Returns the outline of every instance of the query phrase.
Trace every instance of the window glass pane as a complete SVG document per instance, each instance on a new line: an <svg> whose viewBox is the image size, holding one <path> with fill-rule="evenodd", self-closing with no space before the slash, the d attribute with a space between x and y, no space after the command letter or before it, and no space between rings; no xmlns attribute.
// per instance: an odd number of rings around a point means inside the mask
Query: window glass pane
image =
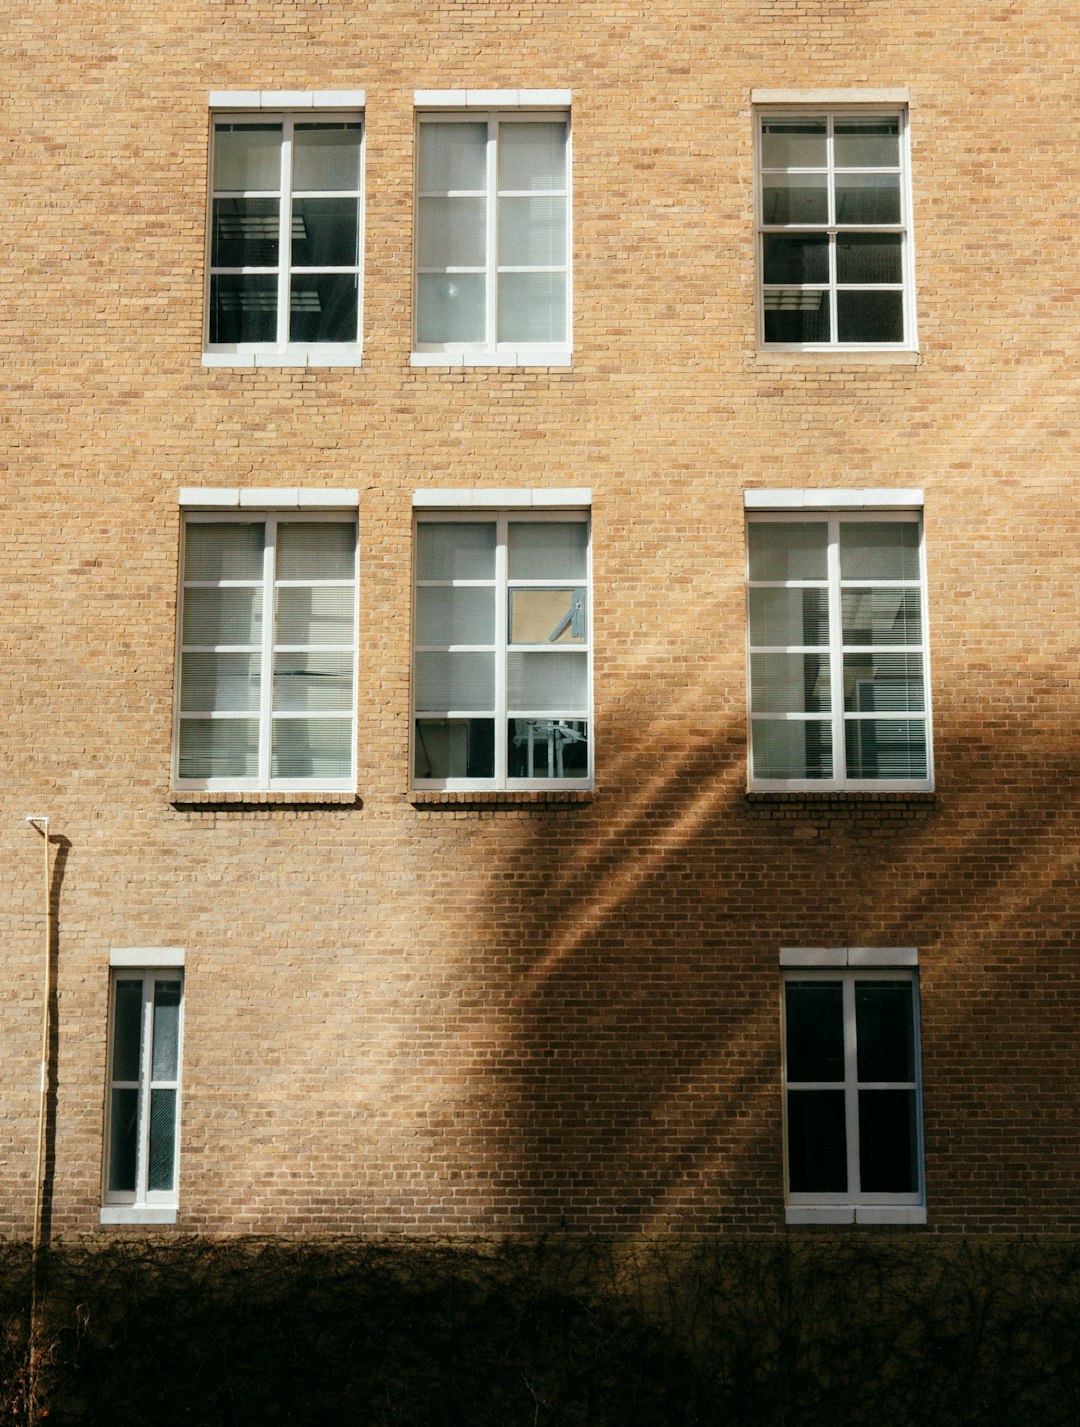
<svg viewBox="0 0 1080 1427"><path fill-rule="evenodd" d="M138 1130L138 1103L139 1093L137 1089L112 1089L111 1094L108 1188L110 1192L131 1193L136 1189L136 1177Z"/></svg>
<svg viewBox="0 0 1080 1427"><path fill-rule="evenodd" d="M510 579L581 579L586 576L588 537L588 527L584 521L548 522L512 521L508 527L508 573Z"/></svg>
<svg viewBox="0 0 1080 1427"><path fill-rule="evenodd" d="M456 273L448 276L420 273L417 282L417 341L425 343L478 342L485 338L485 304L486 280L483 274Z"/></svg>
<svg viewBox="0 0 1080 1427"><path fill-rule="evenodd" d="M279 588L277 592L277 622L275 634L276 643L280 645L352 644L354 636L355 593L352 587L321 587L317 588Z"/></svg>
<svg viewBox="0 0 1080 1427"><path fill-rule="evenodd" d="M297 123L294 128L293 149L293 190L298 193L308 191L358 190L360 185L360 150L361 126L359 122L311 124Z"/></svg>
<svg viewBox="0 0 1080 1427"><path fill-rule="evenodd" d="M499 278L498 321L498 342L563 342L566 336L566 277L564 273L542 273L502 273Z"/></svg>
<svg viewBox="0 0 1080 1427"><path fill-rule="evenodd" d="M185 645L209 646L222 645L256 645L261 637L262 589L241 587L220 589L187 589L184 593L183 625L182 640Z"/></svg>
<svg viewBox="0 0 1080 1427"><path fill-rule="evenodd" d="M498 185L500 189L522 191L566 189L566 146L567 126L565 122L507 122L500 123L498 139Z"/></svg>
<svg viewBox="0 0 1080 1427"><path fill-rule="evenodd" d="M903 644L918 645L922 643L922 633L920 591L913 589L868 588L864 589L843 589L841 596L844 643L850 645L886 645Z"/></svg>
<svg viewBox="0 0 1080 1427"><path fill-rule="evenodd" d="M899 166L899 118L859 118L837 117L834 121L834 163L837 168L850 167L859 168Z"/></svg>
<svg viewBox="0 0 1080 1427"><path fill-rule="evenodd" d="M842 521L839 528L840 566L841 578L845 580L917 580L919 576L919 524L914 521L879 522Z"/></svg>
<svg viewBox="0 0 1080 1427"><path fill-rule="evenodd" d="M751 705L755 713L826 712L831 708L830 676L829 654L770 653L754 653L751 657Z"/></svg>
<svg viewBox="0 0 1080 1427"><path fill-rule="evenodd" d="M903 282L902 257L903 236L898 233L839 233L836 239L837 279L838 283L899 283Z"/></svg>
<svg viewBox="0 0 1080 1427"><path fill-rule="evenodd" d="M273 680L273 705L275 711L347 711L351 709L353 698L353 662L351 653L300 653L275 653Z"/></svg>
<svg viewBox="0 0 1080 1427"><path fill-rule="evenodd" d="M787 1098L788 1158L789 1188L792 1193L847 1192L846 1132L843 1091L789 1091Z"/></svg>
<svg viewBox="0 0 1080 1427"><path fill-rule="evenodd" d="M838 342L900 342L904 340L903 312L903 295L900 291L867 289L860 291L843 290L837 293Z"/></svg>
<svg viewBox="0 0 1080 1427"><path fill-rule="evenodd" d="M846 743L847 777L857 779L925 779L927 775L926 740L924 720L913 718L901 720L875 719L848 720L845 727Z"/></svg>
<svg viewBox="0 0 1080 1427"><path fill-rule="evenodd" d="M828 293L820 290L808 290L796 288L777 289L763 292L764 324L765 341L779 343L798 343L825 342L830 340L830 318Z"/></svg>
<svg viewBox="0 0 1080 1427"><path fill-rule="evenodd" d="M211 280L209 339L211 343L267 343L276 341L277 323L277 277L273 275L235 275L212 275Z"/></svg>
<svg viewBox="0 0 1080 1427"><path fill-rule="evenodd" d="M772 119L762 121L761 163L763 168L794 168L825 167L827 162L826 140L827 125L825 120Z"/></svg>
<svg viewBox="0 0 1080 1427"><path fill-rule="evenodd" d="M754 521L748 525L749 576L752 581L766 580L773 581L800 579L826 580L827 574L828 527L825 521L773 522Z"/></svg>
<svg viewBox="0 0 1080 1427"><path fill-rule="evenodd" d="M253 778L258 776L258 721L254 719L216 719L184 718L179 723L179 777L186 779L232 778Z"/></svg>
<svg viewBox="0 0 1080 1427"><path fill-rule="evenodd" d="M908 980L871 980L855 982L858 1078L862 1082L909 1082L915 1079L913 1005L913 983Z"/></svg>
<svg viewBox="0 0 1080 1427"><path fill-rule="evenodd" d="M258 654L226 654L184 653L181 662L181 709L186 712L258 712L260 688L260 660Z"/></svg>
<svg viewBox="0 0 1080 1427"><path fill-rule="evenodd" d="M176 1103L177 1092L172 1089L153 1089L150 1095L149 1155L147 1185L148 1191L169 1191L175 1187Z"/></svg>
<svg viewBox="0 0 1080 1427"><path fill-rule="evenodd" d="M765 283L826 283L829 279L828 236L824 234L794 235L768 233L763 235L764 279Z"/></svg>
<svg viewBox="0 0 1080 1427"><path fill-rule="evenodd" d="M823 224L828 221L828 199L827 178L826 174L766 174L762 180L762 219L765 224L794 225L810 223Z"/></svg>
<svg viewBox="0 0 1080 1427"><path fill-rule="evenodd" d="M297 198L293 201L291 240L292 264L298 267L321 266L357 266L359 259L359 212L356 198Z"/></svg>
<svg viewBox="0 0 1080 1427"><path fill-rule="evenodd" d="M493 709L495 701L494 655L490 653L453 653L419 652L416 656L416 709L421 712L486 711Z"/></svg>
<svg viewBox="0 0 1080 1427"><path fill-rule="evenodd" d="M423 587L416 590L416 644L438 646L459 644L492 645L495 638L495 588L440 588Z"/></svg>
<svg viewBox="0 0 1080 1427"><path fill-rule="evenodd" d="M346 778L351 774L353 738L352 718L323 718L319 719L275 719L272 726L271 775L275 778L299 779L304 778Z"/></svg>
<svg viewBox="0 0 1080 1427"><path fill-rule="evenodd" d="M859 1090L858 1095L860 1184L862 1193L917 1193L919 1189L917 1160L916 1099L914 1090Z"/></svg>
<svg viewBox="0 0 1080 1427"><path fill-rule="evenodd" d="M508 725L508 777L513 778L585 778L588 774L588 730L585 720L547 719L510 719Z"/></svg>
<svg viewBox="0 0 1080 1427"><path fill-rule="evenodd" d="M486 253L486 203L483 197L456 198L424 197L419 200L418 262L420 267L483 267Z"/></svg>
<svg viewBox="0 0 1080 1427"><path fill-rule="evenodd" d="M836 176L835 186L836 222L840 224L877 224L898 223L900 219L900 179L898 174L846 174Z"/></svg>
<svg viewBox="0 0 1080 1427"><path fill-rule="evenodd" d="M499 199L499 237L498 260L500 264L512 266L559 265L566 263L566 202L564 198L542 197L508 197Z"/></svg>
<svg viewBox="0 0 1080 1427"><path fill-rule="evenodd" d="M845 709L850 712L921 712L925 709L922 659L920 654L861 653L844 655Z"/></svg>
<svg viewBox="0 0 1080 1427"><path fill-rule="evenodd" d="M178 1064L181 988L180 980L164 981L155 981L154 993L152 1063L152 1079L157 1080L171 1080L177 1077Z"/></svg>
<svg viewBox="0 0 1080 1427"><path fill-rule="evenodd" d="M261 580L263 572L263 558L265 527L263 522L245 523L234 522L206 523L192 521L186 526L185 555L185 579L195 581L238 580Z"/></svg>
<svg viewBox="0 0 1080 1427"><path fill-rule="evenodd" d="M508 653L507 658L507 706L513 710L587 713L587 657L586 653Z"/></svg>
<svg viewBox="0 0 1080 1427"><path fill-rule="evenodd" d="M118 1081L138 1081L140 1074L140 1059L142 1016L142 979L119 979L115 982L113 1036L112 1079Z"/></svg>
<svg viewBox="0 0 1080 1427"><path fill-rule="evenodd" d="M418 177L420 190L426 192L446 192L452 190L483 190L486 185L486 157L487 123L457 123L425 122L420 124L418 142L419 152Z"/></svg>
<svg viewBox="0 0 1080 1427"><path fill-rule="evenodd" d="M751 727L754 778L825 779L832 777L831 729L827 722L818 720L794 721L753 719Z"/></svg>
<svg viewBox="0 0 1080 1427"><path fill-rule="evenodd" d="M215 198L213 204L211 262L214 267L274 267L279 262L279 225L280 207L278 198Z"/></svg>
<svg viewBox="0 0 1080 1427"><path fill-rule="evenodd" d="M509 639L512 644L582 643L587 640L587 610L585 589L580 587L571 589L511 590L509 598Z"/></svg>
<svg viewBox="0 0 1080 1427"><path fill-rule="evenodd" d="M355 571L356 525L351 521L316 522L298 521L280 521L277 528L276 574L277 580L353 580Z"/></svg>
<svg viewBox="0 0 1080 1427"><path fill-rule="evenodd" d="M359 279L357 274L294 275L291 280L290 309L290 340L299 343L322 342L354 342L358 340L358 309Z"/></svg>
<svg viewBox="0 0 1080 1427"><path fill-rule="evenodd" d="M840 980L803 980L785 980L787 1078L789 1083L806 1082L844 1082L844 1064L843 985Z"/></svg>
<svg viewBox="0 0 1080 1427"><path fill-rule="evenodd" d="M417 779L494 778L494 722L491 718L452 720L417 719L415 724L414 775Z"/></svg>
<svg viewBox="0 0 1080 1427"><path fill-rule="evenodd" d="M423 522L417 525L417 579L422 580L480 580L495 579L496 525L492 522Z"/></svg>
<svg viewBox="0 0 1080 1427"><path fill-rule="evenodd" d="M749 591L749 614L750 640L753 645L827 645L829 641L828 592L824 589L755 588Z"/></svg>
<svg viewBox="0 0 1080 1427"><path fill-rule="evenodd" d="M280 191L280 152L282 133L282 124L239 124L217 123L214 132L214 163L213 186L215 191Z"/></svg>

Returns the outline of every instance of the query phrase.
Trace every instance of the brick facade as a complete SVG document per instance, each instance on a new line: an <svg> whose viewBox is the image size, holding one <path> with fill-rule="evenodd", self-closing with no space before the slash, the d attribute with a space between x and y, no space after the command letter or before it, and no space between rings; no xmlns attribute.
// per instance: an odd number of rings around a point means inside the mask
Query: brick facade
<svg viewBox="0 0 1080 1427"><path fill-rule="evenodd" d="M42 946L41 842L22 817L49 814L59 952L50 1231L87 1232L99 1223L109 948L182 946L187 956L179 1231L193 1233L773 1232L784 1225L778 949L783 946L916 946L920 954L927 1202L931 1231L1077 1231L1077 548L1076 13L1067 3L866 5L795 0L736 6L399 3L365 10L311 3L48 6L24 0L9 13L3 390L8 451L0 608L5 875L0 992L0 1234L28 1236L33 1217ZM360 611L357 799L170 796L180 486L284 487L359 487ZM743 491L786 487L919 488L924 492L937 790L932 794L748 795ZM592 488L597 786L591 795L409 796L412 491L428 487ZM567 369L410 368L414 89L512 86L573 90L573 364ZM351 369L205 369L201 364L209 90L364 88L367 123L363 366ZM752 87L909 89L919 359L755 351Z"/></svg>

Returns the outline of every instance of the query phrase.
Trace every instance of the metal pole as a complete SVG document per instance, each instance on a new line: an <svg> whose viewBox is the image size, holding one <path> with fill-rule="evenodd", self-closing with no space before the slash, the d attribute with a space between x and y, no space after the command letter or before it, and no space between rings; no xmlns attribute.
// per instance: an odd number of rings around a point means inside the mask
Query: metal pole
<svg viewBox="0 0 1080 1427"><path fill-rule="evenodd" d="M24 819L43 835L44 864L44 988L42 1018L38 1137L32 1246L30 1324L28 1363L27 1420L31 1427L36 1420L37 1328L39 1290L39 1268L43 1211L43 1179L47 1106L49 1037L51 1017L51 940L52 934L49 835L49 821L47 816L31 815Z"/></svg>

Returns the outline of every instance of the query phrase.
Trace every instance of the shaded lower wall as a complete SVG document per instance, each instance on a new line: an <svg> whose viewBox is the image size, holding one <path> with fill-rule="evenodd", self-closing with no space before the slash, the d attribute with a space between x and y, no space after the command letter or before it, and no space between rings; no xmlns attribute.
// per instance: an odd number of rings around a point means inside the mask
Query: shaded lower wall
<svg viewBox="0 0 1080 1427"><path fill-rule="evenodd" d="M899 1233L870 1237L822 1233L786 1238L616 1240L567 1236L534 1241L120 1240L54 1245L41 1265L35 1381L37 1419L56 1424L194 1424L361 1424L365 1427L557 1427L656 1427L737 1424L741 1427L903 1427L907 1424L1074 1427L1080 1416L1080 1239L969 1239ZM0 1246L4 1421L28 1423L26 1359L30 1262L25 1246Z"/></svg>

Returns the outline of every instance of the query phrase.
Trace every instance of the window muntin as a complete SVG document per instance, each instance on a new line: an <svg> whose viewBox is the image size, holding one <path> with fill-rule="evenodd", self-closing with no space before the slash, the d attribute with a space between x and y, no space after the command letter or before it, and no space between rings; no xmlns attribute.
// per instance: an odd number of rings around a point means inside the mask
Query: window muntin
<svg viewBox="0 0 1080 1427"><path fill-rule="evenodd" d="M220 115L213 122L206 342L208 352L301 355L314 348L322 358L356 353L360 338L360 280L362 257L362 122L359 115L308 110L303 113Z"/></svg>
<svg viewBox="0 0 1080 1427"><path fill-rule="evenodd" d="M588 517L581 513L523 513L519 514L431 514L417 518L412 766L414 787L446 789L517 789L591 786L591 726L590 555Z"/></svg>
<svg viewBox="0 0 1080 1427"><path fill-rule="evenodd" d="M174 969L153 971L119 970L112 972L105 1137L104 1202L111 1205L173 1206L177 1203L182 1035L183 972Z"/></svg>
<svg viewBox="0 0 1080 1427"><path fill-rule="evenodd" d="M856 111L796 112L758 111L758 247L761 341L765 346L793 349L914 348L914 323L906 110Z"/></svg>
<svg viewBox="0 0 1080 1427"><path fill-rule="evenodd" d="M883 970L802 970L785 973L783 984L786 1185L788 1202L793 1205L919 1205L923 1199L917 978L911 971Z"/></svg>
<svg viewBox="0 0 1080 1427"><path fill-rule="evenodd" d="M750 745L750 787L761 789L929 790L932 780L924 560L921 520L913 513L859 511L840 514L772 514L751 516L748 523L748 618Z"/></svg>
<svg viewBox="0 0 1080 1427"><path fill-rule="evenodd" d="M569 249L569 119L564 113L423 114L418 121L415 322L416 352L466 352L508 356L563 351L569 346L570 276Z"/></svg>
<svg viewBox="0 0 1080 1427"><path fill-rule="evenodd" d="M177 787L239 790L349 790L355 785L356 521L321 513L306 516L238 515L190 515L186 520L180 622L174 779Z"/></svg>

